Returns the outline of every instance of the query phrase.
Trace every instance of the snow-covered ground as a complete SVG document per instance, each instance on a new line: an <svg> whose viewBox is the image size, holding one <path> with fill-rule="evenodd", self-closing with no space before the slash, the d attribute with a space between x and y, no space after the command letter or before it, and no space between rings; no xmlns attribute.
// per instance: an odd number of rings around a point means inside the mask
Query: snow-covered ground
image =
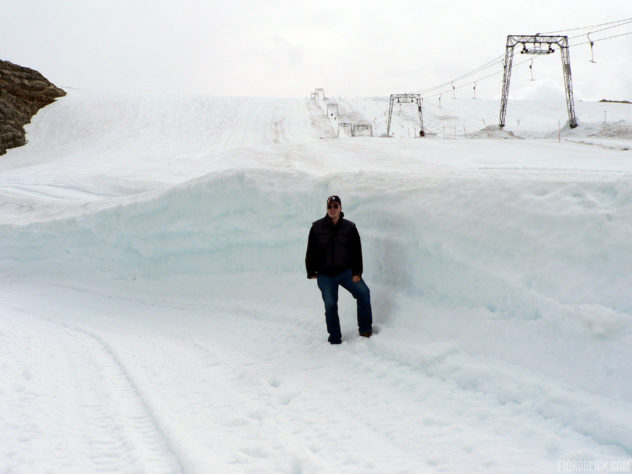
<svg viewBox="0 0 632 474"><path fill-rule="evenodd" d="M75 90L39 113L28 128L28 144L0 158L0 472L554 472L592 469L632 471L632 105L576 102L579 128L568 130L564 103L510 101L505 132L497 131L498 101L445 98L424 104L425 139L414 138L419 128L414 106L395 107L391 138L384 137L389 99L332 98L339 106L339 121L373 123L375 137L336 138L336 121L326 115L326 101L172 96L103 95ZM358 225L364 244L365 278L371 290L377 336L358 339L353 298L341 292L340 310L344 344L327 344L322 301L314 282L305 278L304 255L310 223L324 215L327 195L340 194L346 215Z"/></svg>

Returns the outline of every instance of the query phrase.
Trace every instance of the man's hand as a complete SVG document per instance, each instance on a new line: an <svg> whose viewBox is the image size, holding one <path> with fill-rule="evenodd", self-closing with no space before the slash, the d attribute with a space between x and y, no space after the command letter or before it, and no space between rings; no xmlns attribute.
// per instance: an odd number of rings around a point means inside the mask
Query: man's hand
<svg viewBox="0 0 632 474"><path fill-rule="evenodd" d="M361 281L361 276L357 275L353 275L352 277L352 281L356 283Z"/></svg>

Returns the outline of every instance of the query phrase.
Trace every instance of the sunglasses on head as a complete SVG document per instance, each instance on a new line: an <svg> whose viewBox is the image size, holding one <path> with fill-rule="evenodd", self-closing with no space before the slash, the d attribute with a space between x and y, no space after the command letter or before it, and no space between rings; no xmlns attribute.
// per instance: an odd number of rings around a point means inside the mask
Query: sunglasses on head
<svg viewBox="0 0 632 474"><path fill-rule="evenodd" d="M339 207L339 205L337 203L327 204L327 209L338 209Z"/></svg>

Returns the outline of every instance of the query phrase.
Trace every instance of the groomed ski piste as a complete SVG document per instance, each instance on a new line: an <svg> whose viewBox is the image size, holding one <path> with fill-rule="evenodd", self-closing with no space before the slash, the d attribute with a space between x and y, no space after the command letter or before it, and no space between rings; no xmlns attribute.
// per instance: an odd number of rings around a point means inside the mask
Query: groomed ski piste
<svg viewBox="0 0 632 474"><path fill-rule="evenodd" d="M564 101L509 101L506 130L497 131L498 100L449 99L424 105L425 139L419 139L416 109L395 108L391 137L385 137L388 98L338 98L339 120L372 122L375 137L336 137L335 120L326 115L326 100L106 94L71 89L68 96L41 110L27 128L28 143L0 159L0 472L23 473L56 472L357 472L535 473L601 467L630 472L632 444L632 105L576 101L579 128L567 129ZM365 278L371 292L377 335L367 340L357 336L354 299L342 290L339 303L344 342L339 346L328 345L321 297L314 281L305 278L304 257L310 223L324 215L327 195L340 194L346 217L357 223L363 243Z"/></svg>

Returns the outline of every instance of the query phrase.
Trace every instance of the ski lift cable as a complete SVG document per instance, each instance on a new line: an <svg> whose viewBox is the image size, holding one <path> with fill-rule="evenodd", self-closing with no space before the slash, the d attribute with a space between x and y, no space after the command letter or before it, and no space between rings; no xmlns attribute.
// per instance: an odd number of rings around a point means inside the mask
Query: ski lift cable
<svg viewBox="0 0 632 474"><path fill-rule="evenodd" d="M492 73L482 77L478 78L471 82L465 83L456 87L456 89L462 89L470 86L481 81L488 79L503 73L503 70L499 70ZM446 94L452 91L451 87L450 89L445 89L428 95L424 95L424 98L431 98ZM530 58L519 62L515 64L515 68L530 61L532 59Z"/></svg>
<svg viewBox="0 0 632 474"><path fill-rule="evenodd" d="M631 35L632 31L620 34L602 38L594 39L590 40L594 43L601 41L607 40L624 36ZM569 48L588 44L591 42L589 41L583 41L585 42L575 43L569 46Z"/></svg>
<svg viewBox="0 0 632 474"><path fill-rule="evenodd" d="M450 85L454 82L462 80L472 76L480 72L501 62L500 60L495 60L494 62L478 68L466 74L460 76L452 80L442 83L430 88L420 90L421 93L425 93L433 91L437 89L442 88L448 85Z"/></svg>
<svg viewBox="0 0 632 474"><path fill-rule="evenodd" d="M621 23L617 25L599 29L597 30L593 30L589 31L590 34L608 30L611 29L616 28L627 25L631 23L632 23L632 19L623 23ZM574 36L568 38L570 39L574 39L576 38L585 36L584 32L581 34Z"/></svg>
<svg viewBox="0 0 632 474"><path fill-rule="evenodd" d="M541 33L544 35L550 35L556 33L574 31L584 30L603 26L610 25L617 23L632 21L632 18L628 18L626 19L618 20L610 22L593 25L582 27L573 28L556 30L551 32Z"/></svg>
<svg viewBox="0 0 632 474"><path fill-rule="evenodd" d="M423 93L431 92L437 89L450 85L454 82L462 80L472 76L484 70L503 62L504 54L490 61L467 73L453 79L437 85L433 87L424 89L418 92Z"/></svg>

